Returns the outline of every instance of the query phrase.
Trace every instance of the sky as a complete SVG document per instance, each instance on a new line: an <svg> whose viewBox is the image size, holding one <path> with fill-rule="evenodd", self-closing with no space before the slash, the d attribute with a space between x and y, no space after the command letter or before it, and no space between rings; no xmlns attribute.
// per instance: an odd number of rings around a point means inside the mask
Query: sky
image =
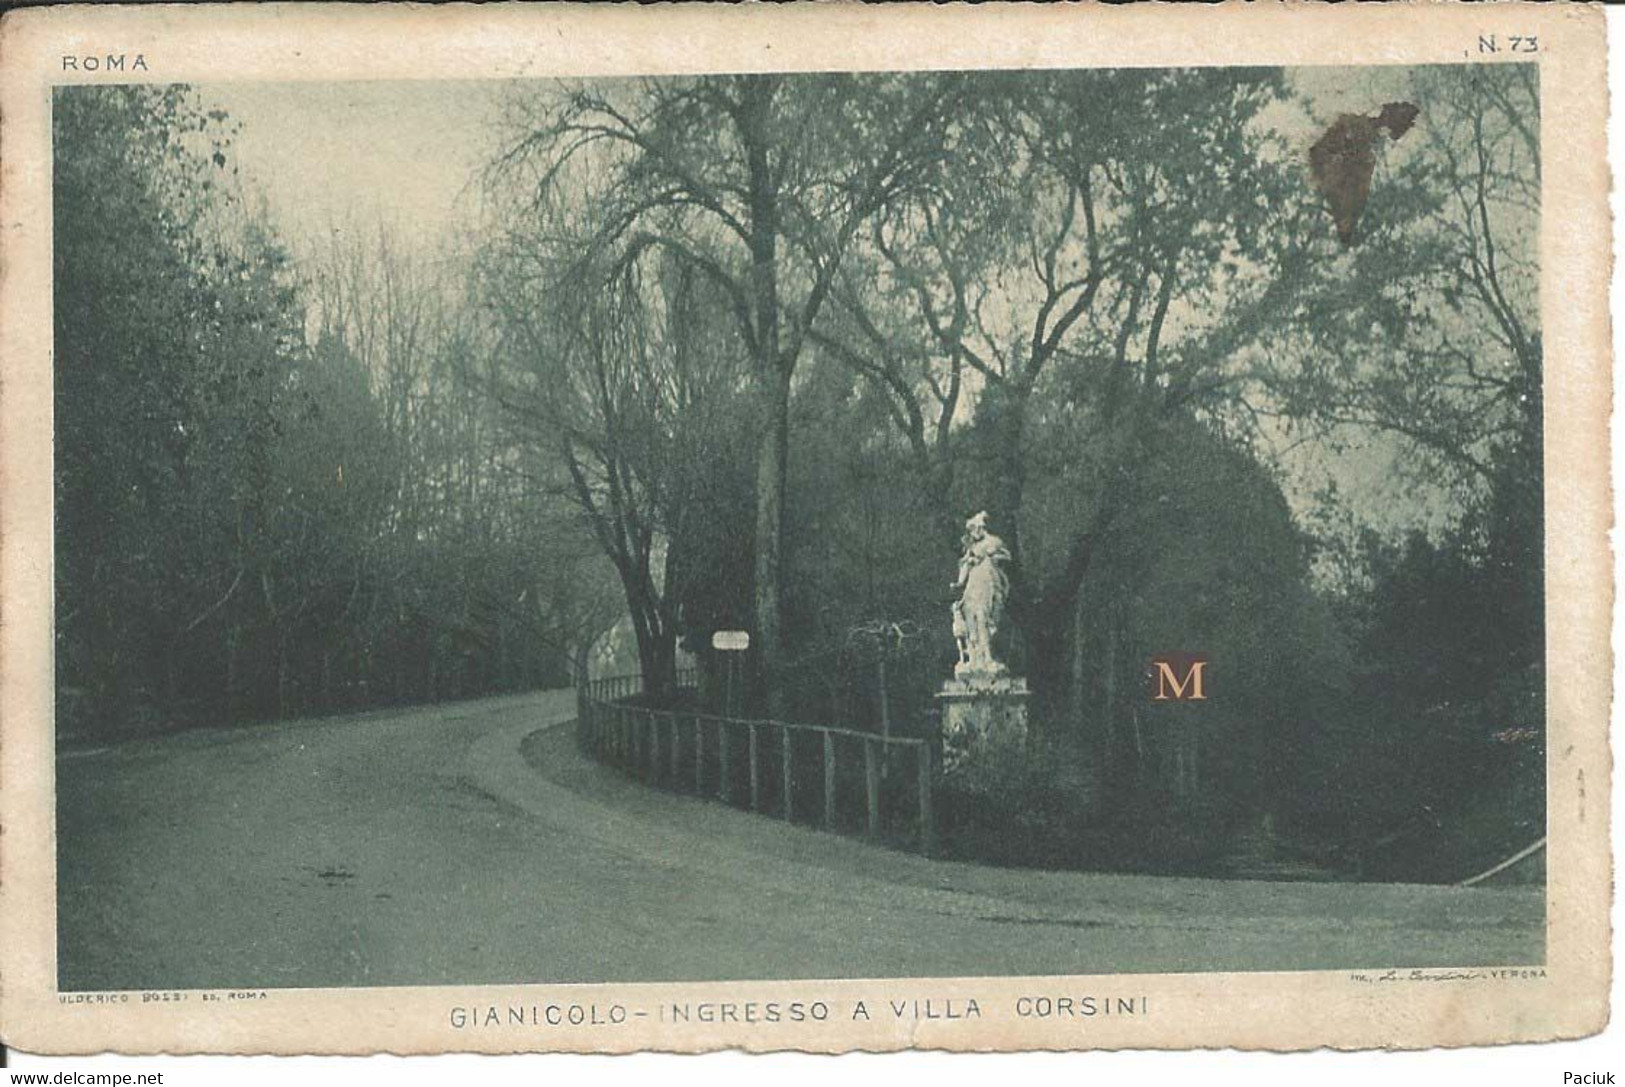
<svg viewBox="0 0 1625 1087"><path fill-rule="evenodd" d="M293 242L354 218L396 220L424 238L453 229L478 203L476 175L498 145L497 125L501 97L521 85L510 82L397 82L209 84L197 89L207 108L222 108L241 125L236 150L240 167L265 196L287 240ZM1292 145L1305 149L1317 137L1321 121L1342 112L1370 112L1407 94L1412 68L1336 68L1291 69L1292 81L1309 96L1317 119L1292 109L1274 109L1268 120Z"/></svg>
<svg viewBox="0 0 1625 1087"><path fill-rule="evenodd" d="M296 257L310 251L327 232L352 226L365 230L380 220L399 229L400 236L427 256L477 215L480 196L477 174L498 148L501 100L525 85L501 81L417 82L212 84L196 88L206 107L224 109L240 126L234 154L251 190L263 194L272 217ZM1446 511L1415 496L1400 501L1394 489L1392 466L1399 451L1395 442L1376 439L1331 458L1302 448L1284 463L1289 501L1302 512L1329 477L1364 521L1389 529L1421 523L1434 530L1444 527ZM1374 113L1383 103L1407 98L1414 69L1405 67L1293 68L1288 77L1306 97L1308 108L1273 106L1262 120L1304 156L1327 122L1344 112Z"/></svg>
<svg viewBox="0 0 1625 1087"><path fill-rule="evenodd" d="M496 145L497 102L504 83L415 82L343 83L214 84L197 89L206 107L223 109L241 125L235 149L238 162L252 187L263 194L285 240L299 249L302 240L356 220L367 224L379 218L399 225L425 244L436 241L478 206L477 175Z"/></svg>

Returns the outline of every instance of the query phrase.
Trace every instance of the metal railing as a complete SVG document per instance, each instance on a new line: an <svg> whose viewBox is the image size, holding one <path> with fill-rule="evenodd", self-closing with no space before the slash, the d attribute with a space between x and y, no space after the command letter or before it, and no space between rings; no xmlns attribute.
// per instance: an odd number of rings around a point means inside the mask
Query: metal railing
<svg viewBox="0 0 1625 1087"><path fill-rule="evenodd" d="M887 736L830 726L719 716L690 709L666 709L637 705L635 699L644 692L640 676L620 676L590 681L579 694L578 734L585 748L600 761L618 767L649 785L742 805L755 812L773 811L786 821L809 820L831 832L856 824L867 839L881 840L890 822L913 816L907 837L918 850L930 856L935 850L933 743L924 738ZM821 810L808 810L807 779L822 787ZM679 673L678 689L694 689L693 673ZM861 786L854 788L853 775L861 769Z"/></svg>

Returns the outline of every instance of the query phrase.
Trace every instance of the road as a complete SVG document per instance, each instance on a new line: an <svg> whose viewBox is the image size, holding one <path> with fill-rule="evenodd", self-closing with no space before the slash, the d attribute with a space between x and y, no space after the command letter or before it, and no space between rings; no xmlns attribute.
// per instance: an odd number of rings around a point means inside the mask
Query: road
<svg viewBox="0 0 1625 1087"><path fill-rule="evenodd" d="M569 696L557 693L249 728L203 731L64 753L58 759L59 971L63 990L344 986L1031 974L1532 964L1543 960L1543 889L1257 883L1013 870L927 860L642 787L580 757L563 728L534 734L570 712Z"/></svg>

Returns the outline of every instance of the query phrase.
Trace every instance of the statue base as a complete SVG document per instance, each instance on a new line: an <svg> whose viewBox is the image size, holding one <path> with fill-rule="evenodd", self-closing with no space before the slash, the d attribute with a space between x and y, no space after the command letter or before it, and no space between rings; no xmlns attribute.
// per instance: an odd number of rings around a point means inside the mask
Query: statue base
<svg viewBox="0 0 1625 1087"><path fill-rule="evenodd" d="M1001 665L995 669L977 669L959 666L954 679L945 682L937 697L942 708L942 763L944 779L973 791L989 786L1006 769L1015 769L1028 741L1028 700L1031 696L1024 678L1010 675Z"/></svg>

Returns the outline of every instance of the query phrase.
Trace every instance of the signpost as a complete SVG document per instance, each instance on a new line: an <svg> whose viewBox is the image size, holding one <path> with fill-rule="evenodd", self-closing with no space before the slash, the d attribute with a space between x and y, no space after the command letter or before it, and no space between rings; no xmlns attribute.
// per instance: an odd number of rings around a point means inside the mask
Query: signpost
<svg viewBox="0 0 1625 1087"><path fill-rule="evenodd" d="M729 717L737 716L735 700L736 676L739 658L735 654L741 653L749 649L750 637L748 631L736 630L714 631L712 639L712 648L717 651L727 653L726 706L725 715Z"/></svg>

